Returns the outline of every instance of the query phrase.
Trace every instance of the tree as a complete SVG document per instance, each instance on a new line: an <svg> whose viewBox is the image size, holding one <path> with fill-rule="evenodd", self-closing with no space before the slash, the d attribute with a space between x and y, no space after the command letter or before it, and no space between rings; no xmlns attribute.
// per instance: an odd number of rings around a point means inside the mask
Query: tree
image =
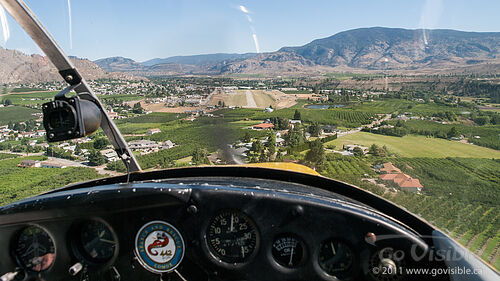
<svg viewBox="0 0 500 281"><path fill-rule="evenodd" d="M267 151L268 149L268 158L271 159L274 155L276 151L276 135L272 132L270 132L268 136Z"/></svg>
<svg viewBox="0 0 500 281"><path fill-rule="evenodd" d="M294 113L294 115L293 119L296 120L301 120L301 114L299 110L297 108Z"/></svg>
<svg viewBox="0 0 500 281"><path fill-rule="evenodd" d="M324 162L325 156L324 152L323 143L319 140L314 140L310 145L310 150L306 153L305 160L311 163L315 169L316 168L318 167Z"/></svg>
<svg viewBox="0 0 500 281"><path fill-rule="evenodd" d="M94 141L93 145L94 149L100 150L105 148L109 143L109 141L105 138L96 138Z"/></svg>
<svg viewBox="0 0 500 281"><path fill-rule="evenodd" d="M309 132L311 135L312 136L318 137L319 136L321 131L321 127L318 122L313 122L309 127Z"/></svg>
<svg viewBox="0 0 500 281"><path fill-rule="evenodd" d="M388 155L387 149L386 146L382 147L377 146L379 145L373 144L372 144L369 149L369 151L368 153L372 154L374 156L384 157Z"/></svg>
<svg viewBox="0 0 500 281"><path fill-rule="evenodd" d="M97 150L93 149L89 151L88 161L89 159L89 165L94 166L99 166L104 164L105 163L105 159L104 156Z"/></svg>
<svg viewBox="0 0 500 281"><path fill-rule="evenodd" d="M132 112L137 114L141 114L143 113L143 109L140 103L140 102L136 103L135 103L133 107Z"/></svg>
<svg viewBox="0 0 500 281"><path fill-rule="evenodd" d="M362 149L358 147L355 147L353 150L353 152L354 156L361 157L365 154L364 153Z"/></svg>
<svg viewBox="0 0 500 281"><path fill-rule="evenodd" d="M5 99L3 102L4 106L7 106L12 105L12 101L9 99Z"/></svg>
<svg viewBox="0 0 500 281"><path fill-rule="evenodd" d="M447 136L448 138L457 137L459 136L459 132L457 130L455 126L453 126L447 134Z"/></svg>
<svg viewBox="0 0 500 281"><path fill-rule="evenodd" d="M74 153L75 155L79 155L82 154L82 150L79 144L76 144Z"/></svg>
<svg viewBox="0 0 500 281"><path fill-rule="evenodd" d="M196 148L192 155L192 159L191 162L195 165L210 164L210 162L208 158L208 153L206 149L201 148L197 147L199 148Z"/></svg>
<svg viewBox="0 0 500 281"><path fill-rule="evenodd" d="M302 143L304 143L305 139L304 135L302 131L299 127L300 126L296 126L292 129L290 129L288 133L285 138L286 138L286 141L289 146L296 146Z"/></svg>
<svg viewBox="0 0 500 281"><path fill-rule="evenodd" d="M249 162L255 163L256 162L263 162L265 155L263 157L264 151L264 146L260 140L257 140L253 142L249 152Z"/></svg>
<svg viewBox="0 0 500 281"><path fill-rule="evenodd" d="M247 143L251 142L252 137L251 136L250 132L248 131L246 131L244 136L243 138L243 142Z"/></svg>

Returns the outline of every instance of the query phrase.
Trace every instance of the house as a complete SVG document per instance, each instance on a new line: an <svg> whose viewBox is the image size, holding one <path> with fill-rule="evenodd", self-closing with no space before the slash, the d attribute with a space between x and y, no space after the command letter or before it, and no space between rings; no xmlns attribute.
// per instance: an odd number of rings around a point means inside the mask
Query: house
<svg viewBox="0 0 500 281"><path fill-rule="evenodd" d="M401 190L403 190L417 193L421 192L421 191L423 187L418 179L414 179L410 177L408 179L397 182L398 185Z"/></svg>
<svg viewBox="0 0 500 281"><path fill-rule="evenodd" d="M382 164L382 167L378 169L378 172L384 174L397 174L402 173L401 170L396 167L390 162Z"/></svg>
<svg viewBox="0 0 500 281"><path fill-rule="evenodd" d="M62 164L57 163L48 161L45 161L41 163L41 167L46 168L59 168L61 169L64 168L68 167Z"/></svg>
<svg viewBox="0 0 500 281"><path fill-rule="evenodd" d="M159 147L157 143L155 141L147 140L136 140L128 143L129 147L132 151L137 151L139 150L144 152L149 151L157 151Z"/></svg>
<svg viewBox="0 0 500 281"><path fill-rule="evenodd" d="M162 148L165 149L169 149L175 146L175 143L171 142L173 141L168 140L166 141L162 144Z"/></svg>
<svg viewBox="0 0 500 281"><path fill-rule="evenodd" d="M337 127L332 125L323 125L321 128L322 132L325 133L335 133L337 129Z"/></svg>
<svg viewBox="0 0 500 281"><path fill-rule="evenodd" d="M119 158L115 150L113 149L105 149L100 151L101 155L103 155L105 158L107 162L111 162L119 160Z"/></svg>
<svg viewBox="0 0 500 281"><path fill-rule="evenodd" d="M253 129L260 130L266 129L270 129L274 128L274 125L270 123L263 123L259 124L255 125L254 124Z"/></svg>
<svg viewBox="0 0 500 281"><path fill-rule="evenodd" d="M384 181L388 181L392 182L397 185L400 190L408 191L418 193L420 193L423 187L419 180L412 177L401 172L401 170L396 167L390 162L379 165L375 166L375 169L378 169L379 174L380 172L379 178Z"/></svg>
<svg viewBox="0 0 500 281"><path fill-rule="evenodd" d="M117 112L111 111L109 111L107 112L109 117L112 119L119 119L119 116Z"/></svg>
<svg viewBox="0 0 500 281"><path fill-rule="evenodd" d="M275 110L274 109L270 107L266 107L268 108L265 108L265 112L267 113L271 113Z"/></svg>
<svg viewBox="0 0 500 281"><path fill-rule="evenodd" d="M147 133L148 135L152 135L158 133L162 132L161 131L161 130L157 128L152 128L154 129L149 129Z"/></svg>
<svg viewBox="0 0 500 281"><path fill-rule="evenodd" d="M18 163L18 167L28 168L35 167L39 167L41 166L40 162L33 160L23 160L19 165Z"/></svg>

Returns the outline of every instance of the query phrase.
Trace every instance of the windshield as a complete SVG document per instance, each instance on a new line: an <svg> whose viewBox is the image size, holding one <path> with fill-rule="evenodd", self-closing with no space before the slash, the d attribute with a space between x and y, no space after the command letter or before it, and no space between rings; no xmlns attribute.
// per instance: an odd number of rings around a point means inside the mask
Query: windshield
<svg viewBox="0 0 500 281"><path fill-rule="evenodd" d="M496 268L500 269L500 62L500 20L496 13L500 8L499 1L430 1L240 1L62 1L27 1L29 6L67 54L103 104L109 116L117 126L143 170L202 165L250 165L292 170L321 175L350 183L388 199L429 221ZM42 118L42 106L67 86L52 63L7 12L0 8L0 206L75 182L127 173L127 169L102 130L85 137L63 142L48 142Z"/></svg>

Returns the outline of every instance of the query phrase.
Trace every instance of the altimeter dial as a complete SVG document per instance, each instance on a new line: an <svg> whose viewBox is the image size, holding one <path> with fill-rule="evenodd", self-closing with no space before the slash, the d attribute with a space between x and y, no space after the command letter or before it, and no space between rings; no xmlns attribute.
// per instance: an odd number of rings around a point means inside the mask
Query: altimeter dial
<svg viewBox="0 0 500 281"><path fill-rule="evenodd" d="M258 247L259 241L258 231L254 222L244 213L237 211L222 211L211 219L208 226L206 238L208 246L212 254L224 262L231 263L242 263L248 260L254 253Z"/></svg>

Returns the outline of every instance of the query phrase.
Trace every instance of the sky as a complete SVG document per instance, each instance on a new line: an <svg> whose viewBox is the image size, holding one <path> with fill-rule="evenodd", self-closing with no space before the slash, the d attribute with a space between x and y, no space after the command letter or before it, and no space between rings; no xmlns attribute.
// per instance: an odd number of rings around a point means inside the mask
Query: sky
<svg viewBox="0 0 500 281"><path fill-rule="evenodd" d="M106 57L119 56L131 58L137 61L181 55L225 53L270 52L285 46L301 46L315 39L327 37L346 30L372 26L395 27L412 29L423 28L433 29L440 28L484 32L500 32L500 1L496 0L339 0L248 0L244 1L226 0L69 0L24 0L67 54L93 60ZM4 18L0 8L0 46L10 49L16 49L29 54L42 52L8 14Z"/></svg>

